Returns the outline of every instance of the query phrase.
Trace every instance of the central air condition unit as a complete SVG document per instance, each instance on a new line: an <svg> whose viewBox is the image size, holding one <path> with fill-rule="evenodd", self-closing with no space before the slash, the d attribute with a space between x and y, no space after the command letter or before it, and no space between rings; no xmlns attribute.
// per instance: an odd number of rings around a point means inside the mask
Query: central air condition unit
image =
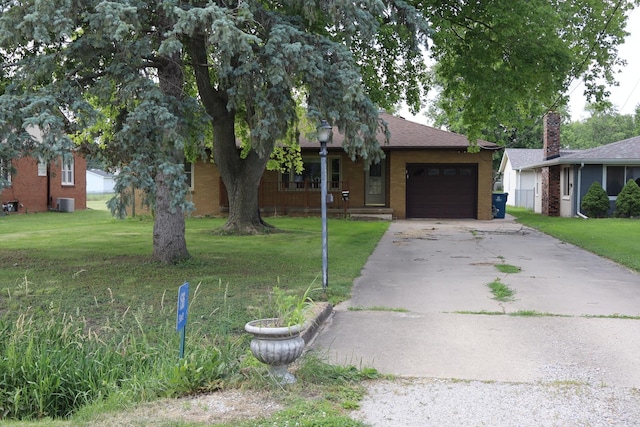
<svg viewBox="0 0 640 427"><path fill-rule="evenodd" d="M61 212L74 212L74 209L75 199L71 198L59 198L57 199L58 211Z"/></svg>

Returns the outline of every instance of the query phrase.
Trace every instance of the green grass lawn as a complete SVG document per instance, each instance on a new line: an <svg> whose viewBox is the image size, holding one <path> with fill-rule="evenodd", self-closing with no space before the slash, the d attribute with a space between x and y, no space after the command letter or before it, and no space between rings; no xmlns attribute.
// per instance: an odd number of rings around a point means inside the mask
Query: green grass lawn
<svg viewBox="0 0 640 427"><path fill-rule="evenodd" d="M336 303L349 297L352 283L390 223L384 222L359 222L329 219L329 292L321 291L321 222L319 218L267 218L279 231L259 236L222 236L215 232L226 219L186 219L186 240L192 259L173 266L151 261L153 220L145 216L121 221L112 218L106 210L97 208L67 213L51 213L0 216L0 356L0 418L29 418L68 417L80 409L80 416L91 424L94 412L117 411L130 404L156 398L205 392L246 383L265 388L263 366L248 355L249 338L242 328L247 321L272 315L268 298L275 285L290 295L303 296L308 289L311 299ZM191 282L185 360L177 366L179 335L175 329L178 287L185 281ZM331 392L333 386L314 386L315 378L304 383L314 393ZM329 418L341 424L347 420L338 406ZM304 408L308 401L303 399L296 404ZM317 364L312 370L326 369Z"/></svg>
<svg viewBox="0 0 640 427"><path fill-rule="evenodd" d="M509 207L507 211L521 223L553 236L561 240L578 246L596 254L610 259L636 271L640 272L640 220L636 219L613 218L593 219L548 217L536 214L531 211L520 208Z"/></svg>
<svg viewBox="0 0 640 427"><path fill-rule="evenodd" d="M291 293L302 295L308 287L321 288L321 223L319 218L268 218L269 222L283 231L259 236L219 236L213 231L224 224L224 219L186 219L186 241L193 259L177 265L164 265L151 261L153 220L145 217L121 221L113 219L107 211L89 210L71 213L45 213L29 215L11 215L0 217L0 313L16 312L29 306L34 310L69 312L88 317L96 326L125 311L136 311L146 323L162 323L166 321L157 309L176 304L178 286L188 280L191 285L191 318L200 322L214 322L222 309L233 314L231 328L239 332L245 322L260 314L272 288L277 285ZM337 302L348 298L351 285L388 225L384 222L356 222L341 220L329 220L329 290L326 296L318 290L310 292L313 299ZM165 317L173 314L165 310Z"/></svg>

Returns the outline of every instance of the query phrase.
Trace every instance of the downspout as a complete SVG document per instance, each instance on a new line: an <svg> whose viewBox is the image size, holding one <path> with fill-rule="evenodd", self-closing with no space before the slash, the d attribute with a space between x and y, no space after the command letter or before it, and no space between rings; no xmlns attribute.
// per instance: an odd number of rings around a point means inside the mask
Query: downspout
<svg viewBox="0 0 640 427"><path fill-rule="evenodd" d="M516 186L514 190L514 205L520 207L522 204L520 200L520 196L522 193L520 190L522 189L521 184L521 179L522 169L518 169L517 174L517 179Z"/></svg>
<svg viewBox="0 0 640 427"><path fill-rule="evenodd" d="M51 173L50 162L47 162L46 176L47 178L47 196L46 194L47 199L46 202L47 210L51 209L52 202L51 197Z"/></svg>
<svg viewBox="0 0 640 427"><path fill-rule="evenodd" d="M577 203L576 210L579 217L584 219L588 219L589 218L580 211L581 207L581 173L583 166L584 168L584 163L583 161L578 169L578 172L577 195L576 199Z"/></svg>

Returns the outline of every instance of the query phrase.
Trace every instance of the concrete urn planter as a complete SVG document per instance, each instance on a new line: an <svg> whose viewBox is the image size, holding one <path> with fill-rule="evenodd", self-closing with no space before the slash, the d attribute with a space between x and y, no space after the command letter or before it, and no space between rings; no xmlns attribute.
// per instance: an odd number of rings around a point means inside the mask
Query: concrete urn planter
<svg viewBox="0 0 640 427"><path fill-rule="evenodd" d="M245 330L254 336L249 347L256 358L263 363L267 364L271 373L283 384L290 384L296 382L295 376L288 371L288 365L296 360L302 353L306 344L300 334L304 325L293 325L289 327L283 327L275 326L277 319L272 317L271 319L261 319L248 322L245 326Z"/></svg>

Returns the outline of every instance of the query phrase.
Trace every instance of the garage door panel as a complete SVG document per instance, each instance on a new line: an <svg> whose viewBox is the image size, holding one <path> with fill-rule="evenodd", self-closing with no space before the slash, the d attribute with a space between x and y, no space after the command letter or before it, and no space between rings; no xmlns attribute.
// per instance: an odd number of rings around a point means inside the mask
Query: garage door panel
<svg viewBox="0 0 640 427"><path fill-rule="evenodd" d="M477 165L463 164L408 164L407 169L407 217L420 218L475 218L477 214Z"/></svg>

